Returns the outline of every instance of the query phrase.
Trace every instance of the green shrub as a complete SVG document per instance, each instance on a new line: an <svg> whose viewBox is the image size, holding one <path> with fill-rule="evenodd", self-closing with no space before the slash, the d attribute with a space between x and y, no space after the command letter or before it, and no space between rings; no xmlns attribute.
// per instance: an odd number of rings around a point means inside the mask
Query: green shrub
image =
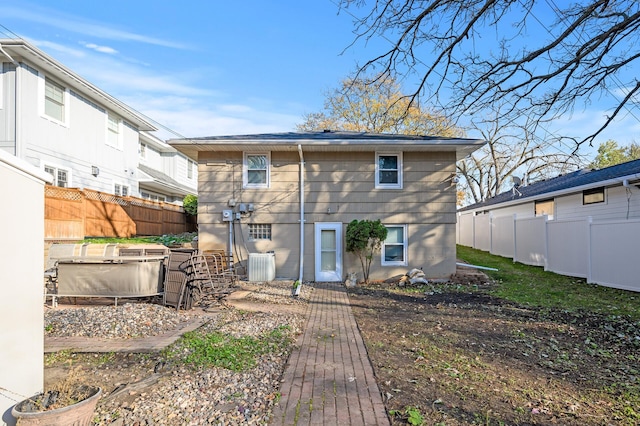
<svg viewBox="0 0 640 426"><path fill-rule="evenodd" d="M360 260L363 271L364 282L368 284L371 263L374 254L380 251L383 242L387 236L387 230L385 226L381 224L380 220L370 221L372 220L354 220L348 224L346 232L346 251L354 253Z"/></svg>
<svg viewBox="0 0 640 426"><path fill-rule="evenodd" d="M198 200L197 196L190 194L186 196L185 196L183 200L183 207L186 213L193 216L196 216L198 211Z"/></svg>

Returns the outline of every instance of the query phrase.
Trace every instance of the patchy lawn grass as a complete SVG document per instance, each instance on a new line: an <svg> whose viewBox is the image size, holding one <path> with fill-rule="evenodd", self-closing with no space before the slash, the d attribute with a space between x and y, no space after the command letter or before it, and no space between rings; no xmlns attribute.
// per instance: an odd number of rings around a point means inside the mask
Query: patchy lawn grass
<svg viewBox="0 0 640 426"><path fill-rule="evenodd" d="M498 285L492 287L490 293L500 298L524 305L535 307L560 309L571 311L585 310L606 315L627 315L636 320L640 320L640 294L596 285L588 285L584 279L565 276L546 271L541 267L534 267L518 263L514 263L511 259L492 255L486 252L458 245L458 257L468 263L476 265L487 266L500 270L484 272Z"/></svg>

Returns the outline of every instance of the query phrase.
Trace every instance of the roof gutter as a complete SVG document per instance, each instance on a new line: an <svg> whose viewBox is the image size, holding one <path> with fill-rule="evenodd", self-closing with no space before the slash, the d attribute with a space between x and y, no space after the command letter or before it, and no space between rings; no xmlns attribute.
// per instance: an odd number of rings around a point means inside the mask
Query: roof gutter
<svg viewBox="0 0 640 426"><path fill-rule="evenodd" d="M304 265L304 207L305 203L304 192L304 157L301 143L297 145L299 155L300 163L299 171L300 175L299 181L300 193L300 246L299 273L298 282L295 288L293 296L299 296L302 284Z"/></svg>

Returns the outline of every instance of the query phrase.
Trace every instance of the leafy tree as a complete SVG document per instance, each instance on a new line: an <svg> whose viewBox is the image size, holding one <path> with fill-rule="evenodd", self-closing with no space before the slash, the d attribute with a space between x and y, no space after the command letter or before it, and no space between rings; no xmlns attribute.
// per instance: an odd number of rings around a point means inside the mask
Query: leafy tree
<svg viewBox="0 0 640 426"><path fill-rule="evenodd" d="M635 102L640 91L640 81L634 72L640 61L640 3L635 0L580 0L568 2L551 2L540 0L431 0L426 2L409 0L382 0L371 2L360 0L340 0L340 8L355 16L356 42L379 38L389 40L389 47L373 53L370 60L358 68L362 74L371 69L381 70L384 75L418 75L418 83L410 96L413 101L419 97L437 99L450 117L471 116L500 104L511 106L503 114L500 121L509 122L528 116L529 133L534 133L551 120L573 112L576 107L588 105L590 100L603 99L611 93L607 115L583 136L570 136L577 149L584 142L591 142L627 108ZM356 7L366 8L358 17Z"/></svg>
<svg viewBox="0 0 640 426"><path fill-rule="evenodd" d="M370 221L372 220L353 220L348 225L346 231L346 251L354 253L360 260L363 271L363 278L366 285L369 281L369 274L371 264L374 254L380 251L383 242L387 236L387 229L381 224L380 220Z"/></svg>
<svg viewBox="0 0 640 426"><path fill-rule="evenodd" d="M183 208L187 214L194 216L198 215L197 214L198 208L198 200L197 196L190 194L189 194L184 197L183 202Z"/></svg>
<svg viewBox="0 0 640 426"><path fill-rule="evenodd" d="M393 78L387 75L379 75L373 78L347 78L342 81L340 87L326 93L324 112L311 113L304 116L304 122L296 126L298 131L321 131L327 129L336 130L381 133L408 134L450 137L463 136L462 130L457 128L442 114L429 110L416 102L410 103L409 99L402 93L400 86Z"/></svg>
<svg viewBox="0 0 640 426"><path fill-rule="evenodd" d="M615 140L609 140L599 145L596 156L589 166L592 168L600 169L633 160L640 159L640 145L635 142L626 147L622 146L621 148Z"/></svg>

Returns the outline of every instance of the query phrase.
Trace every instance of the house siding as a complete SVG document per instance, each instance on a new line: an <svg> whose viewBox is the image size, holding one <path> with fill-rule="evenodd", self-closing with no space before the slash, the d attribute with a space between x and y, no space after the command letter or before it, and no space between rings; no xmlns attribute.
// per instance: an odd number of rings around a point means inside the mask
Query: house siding
<svg viewBox="0 0 640 426"><path fill-rule="evenodd" d="M380 266L380 254L374 258L370 279L383 279L406 272L413 267L422 267L429 277L446 277L455 271L456 188L447 180L455 170L455 153L435 153L415 152L403 154L403 189L375 189L375 152L305 152L305 227L304 280L314 280L314 224L324 222L342 222L344 232L348 223L355 219L379 219L386 225L399 224L408 225L408 266ZM299 158L296 152L271 152L271 186L267 189L254 189L242 188L242 152L201 152L199 158L199 244L201 249L227 248L229 223L222 222L222 210L229 209L228 202L232 198L238 203L253 203L255 211L236 225L236 243L242 241L246 248L243 252L244 259L251 252L275 251L277 276L297 279L299 264L299 226L300 211L299 188ZM261 223L272 224L272 241L248 242L248 223ZM361 272L360 261L351 254L343 253L343 272Z"/></svg>
<svg viewBox="0 0 640 426"><path fill-rule="evenodd" d="M560 197L556 197L556 210L557 218L562 220L583 219L590 216L595 220L609 220L627 218L627 212L630 218L636 218L640 217L640 189L633 187L631 196L628 200L626 188L621 186L617 187L610 187L605 189L605 202L595 204L583 205L582 198L582 192Z"/></svg>
<svg viewBox="0 0 640 426"><path fill-rule="evenodd" d="M155 129L145 118L63 67L28 43L9 39L2 48L20 64L18 68L3 55L0 64L0 148L42 170L48 165L68 172L68 186L114 193L114 184L127 186L129 195L139 195L139 141ZM44 99L45 79L50 79L65 89L64 102L64 118L61 122L44 114ZM164 157L164 151L172 151L171 160L182 164L172 168L182 174L176 179L186 186L177 190L180 202L186 193L196 193L197 179L186 179L186 158L157 138L151 136L161 147L157 154ZM118 119L118 142L108 144L108 116ZM167 195L161 189L155 192L175 198L176 189L170 188ZM152 158L154 169L161 170L163 165L160 157L157 166ZM169 186L173 183L168 179L155 187ZM92 165L99 169L97 176L92 175ZM171 173L166 173L170 179L174 179Z"/></svg>

